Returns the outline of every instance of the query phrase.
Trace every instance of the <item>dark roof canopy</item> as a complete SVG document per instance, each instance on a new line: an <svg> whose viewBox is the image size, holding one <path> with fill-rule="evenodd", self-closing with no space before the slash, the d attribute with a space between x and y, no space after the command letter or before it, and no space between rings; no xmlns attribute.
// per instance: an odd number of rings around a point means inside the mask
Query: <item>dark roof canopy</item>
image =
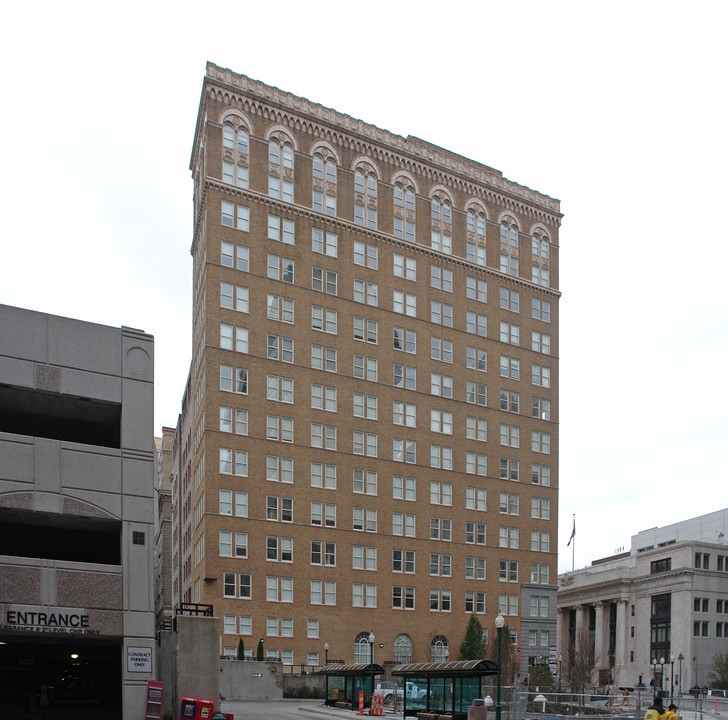
<svg viewBox="0 0 728 720"><path fill-rule="evenodd" d="M455 676L484 676L497 674L497 664L491 660L482 659L474 660L400 664L391 669L391 674L405 677L412 676L450 677Z"/></svg>
<svg viewBox="0 0 728 720"><path fill-rule="evenodd" d="M384 671L381 665L368 663L358 663L345 665L341 664L331 665L326 665L321 669L321 673L329 675L351 675L376 674L383 674Z"/></svg>

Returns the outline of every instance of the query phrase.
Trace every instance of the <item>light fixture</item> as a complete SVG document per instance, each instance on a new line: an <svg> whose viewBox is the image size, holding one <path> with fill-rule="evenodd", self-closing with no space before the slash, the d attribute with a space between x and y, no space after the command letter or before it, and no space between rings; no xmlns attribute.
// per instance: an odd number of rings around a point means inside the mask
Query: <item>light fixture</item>
<svg viewBox="0 0 728 720"><path fill-rule="evenodd" d="M500 611L495 620L495 624L497 631L497 641L498 645L497 652L497 673L496 716L496 720L501 720L501 646L502 644L501 639L502 631L505 621Z"/></svg>

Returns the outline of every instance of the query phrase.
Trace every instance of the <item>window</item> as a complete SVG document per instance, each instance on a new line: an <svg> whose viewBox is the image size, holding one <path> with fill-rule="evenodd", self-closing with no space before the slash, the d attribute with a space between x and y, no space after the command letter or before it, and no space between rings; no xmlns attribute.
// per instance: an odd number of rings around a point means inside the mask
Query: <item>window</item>
<svg viewBox="0 0 728 720"><path fill-rule="evenodd" d="M223 200L221 206L221 224L225 226L248 232L249 230L249 218L250 212L248 206L237 205L232 202Z"/></svg>
<svg viewBox="0 0 728 720"><path fill-rule="evenodd" d="M310 585L310 603L336 606L336 581L311 580Z"/></svg>
<svg viewBox="0 0 728 720"><path fill-rule="evenodd" d="M487 301L487 281L485 280L470 276L466 276L466 296L479 302L486 303Z"/></svg>
<svg viewBox="0 0 728 720"><path fill-rule="evenodd" d="M332 503L324 503L316 501L311 501L311 525L331 527L336 527L336 505Z"/></svg>
<svg viewBox="0 0 728 720"><path fill-rule="evenodd" d="M453 357L453 345L452 341L437 337L431 337L431 359L435 360L439 360L443 362L452 363Z"/></svg>
<svg viewBox="0 0 728 720"><path fill-rule="evenodd" d="M316 291L323 292L330 295L337 295L337 273L330 270L325 270L321 268L313 266L312 269L312 289Z"/></svg>
<svg viewBox="0 0 728 720"><path fill-rule="evenodd" d="M322 254L336 258L338 253L338 241L336 233L325 231L319 228L312 227L312 252Z"/></svg>
<svg viewBox="0 0 728 720"><path fill-rule="evenodd" d="M236 573L226 572L223 575L224 597L237 597L247 599L252 598L252 590L251 575L246 573L240 573L238 576Z"/></svg>
<svg viewBox="0 0 728 720"><path fill-rule="evenodd" d="M376 571L377 569L377 548L375 547L356 545L352 545L352 565L353 569Z"/></svg>
<svg viewBox="0 0 728 720"><path fill-rule="evenodd" d="M295 244L295 221L275 215L268 214L268 228L267 235L268 239L291 245Z"/></svg>
<svg viewBox="0 0 728 720"><path fill-rule="evenodd" d="M377 584L352 583L352 606L357 607L366 607L375 608L377 605L376 599L377 591Z"/></svg>
<svg viewBox="0 0 728 720"><path fill-rule="evenodd" d="M232 122L225 122L223 126L223 181L230 184L234 184L240 187L247 188L248 183L249 141L249 135L247 129L242 125L235 126ZM233 118L234 122L239 123L239 118Z"/></svg>
<svg viewBox="0 0 728 720"><path fill-rule="evenodd" d="M392 554L392 572L414 574L415 572L415 551L406 551L399 549L393 549Z"/></svg>
<svg viewBox="0 0 728 720"><path fill-rule="evenodd" d="M500 409L507 412L518 413L520 406L520 394L517 392L505 390L500 390Z"/></svg>
<svg viewBox="0 0 728 720"><path fill-rule="evenodd" d="M225 515L233 515L233 508L235 516L242 517L247 517L248 513L248 496L246 492L236 491L233 496L233 491L221 489L219 492L219 513ZM234 500L234 509L233 506L233 498Z"/></svg>
<svg viewBox="0 0 728 720"><path fill-rule="evenodd" d="M219 411L219 418L220 422L219 429L222 432L234 432L237 434L248 435L248 411L242 409L234 408L227 406L220 406Z"/></svg>
<svg viewBox="0 0 728 720"><path fill-rule="evenodd" d="M451 611L451 591L443 589L430 589L430 611L449 612Z"/></svg>
<svg viewBox="0 0 728 720"><path fill-rule="evenodd" d="M466 454L466 473L471 474L476 474L482 476L487 476L487 456L483 453L476 453L469 450Z"/></svg>
<svg viewBox="0 0 728 720"><path fill-rule="evenodd" d="M465 575L466 579L471 579L486 580L486 559L481 557L474 557L466 556L465 561Z"/></svg>
<svg viewBox="0 0 728 720"><path fill-rule="evenodd" d="M484 266L486 265L486 249L484 244L477 244L469 240L466 244L466 257L469 262Z"/></svg>
<svg viewBox="0 0 728 720"><path fill-rule="evenodd" d="M288 443L294 442L294 422L292 418L280 417L276 415L267 415L266 426L266 438L270 440L275 440Z"/></svg>
<svg viewBox="0 0 728 720"><path fill-rule="evenodd" d="M294 300L276 295L267 294L267 318L291 324L294 322Z"/></svg>
<svg viewBox="0 0 728 720"><path fill-rule="evenodd" d="M416 427L416 405L399 401L393 401L393 424L402 425L409 427Z"/></svg>
<svg viewBox="0 0 728 720"><path fill-rule="evenodd" d="M480 614L485 612L485 592L480 592L466 591L465 596L465 611L471 613L475 612Z"/></svg>
<svg viewBox="0 0 728 720"><path fill-rule="evenodd" d="M393 255L393 275L411 281L416 281L416 259L395 253Z"/></svg>
<svg viewBox="0 0 728 720"><path fill-rule="evenodd" d="M453 306L439 301L431 300L431 322L448 327L453 327Z"/></svg>
<svg viewBox="0 0 728 720"><path fill-rule="evenodd" d="M415 514L410 514L398 512L392 512L392 534L401 536L414 537L416 533L416 518Z"/></svg>
<svg viewBox="0 0 728 720"><path fill-rule="evenodd" d="M311 345L311 368L324 370L335 373L337 372L337 352L336 348L319 346L321 345Z"/></svg>
<svg viewBox="0 0 728 720"><path fill-rule="evenodd" d="M396 474L393 478L393 498L410 501L416 501L416 479L412 477L404 477Z"/></svg>
<svg viewBox="0 0 728 720"><path fill-rule="evenodd" d="M310 434L311 438L310 443L312 447L317 447L332 450L336 450L337 444L337 430L336 426L329 425L325 425L318 423L311 423L310 430Z"/></svg>
<svg viewBox="0 0 728 720"><path fill-rule="evenodd" d="M266 539L266 560L270 561L289 562L293 562L293 538L281 538L274 536L268 536Z"/></svg>
<svg viewBox="0 0 728 720"><path fill-rule="evenodd" d="M362 355L354 354L353 357L353 373L354 377L365 379L374 382L378 382L378 358L366 357Z"/></svg>
<svg viewBox="0 0 728 720"><path fill-rule="evenodd" d="M378 269L378 249L376 246L367 244L360 241L354 241L354 264L361 265L373 269Z"/></svg>
<svg viewBox="0 0 728 720"><path fill-rule="evenodd" d="M435 265L432 265L430 269L431 275L431 287L448 292L452 292L453 288L453 275L452 270Z"/></svg>
<svg viewBox="0 0 728 720"><path fill-rule="evenodd" d="M533 484L539 484L543 486L550 486L550 466L538 464L532 464L532 472L531 476Z"/></svg>
<svg viewBox="0 0 728 720"><path fill-rule="evenodd" d="M477 523L469 521L466 524L465 542L469 544L473 544L486 545L486 523Z"/></svg>
<svg viewBox="0 0 728 720"><path fill-rule="evenodd" d="M549 388L551 384L550 368L536 364L532 364L531 376L532 384L538 386Z"/></svg>
<svg viewBox="0 0 728 720"><path fill-rule="evenodd" d="M550 540L550 533L547 531L531 531L531 551L549 552Z"/></svg>
<svg viewBox="0 0 728 720"><path fill-rule="evenodd" d="M400 182L396 182L394 186L394 227L393 229L395 237L411 243L415 243L415 196L414 189L409 185L404 185Z"/></svg>
<svg viewBox="0 0 728 720"><path fill-rule="evenodd" d="M278 335L270 334L267 337L267 358L273 360L279 360L288 363L293 363L294 359L294 342L292 338L280 337Z"/></svg>
<svg viewBox="0 0 728 720"><path fill-rule="evenodd" d="M399 438L393 438L393 460L399 462L412 463L412 464L416 463L416 442L412 440L407 440Z"/></svg>
<svg viewBox="0 0 728 720"><path fill-rule="evenodd" d="M447 554L430 553L430 575L433 576L452 577L452 555Z"/></svg>
<svg viewBox="0 0 728 720"><path fill-rule="evenodd" d="M499 512L502 514L519 515L519 495L514 493L501 492L499 500Z"/></svg>
<svg viewBox="0 0 728 720"><path fill-rule="evenodd" d="M453 487L451 483L443 483L436 481L430 481L430 504L452 506L452 497Z"/></svg>
<svg viewBox="0 0 728 720"><path fill-rule="evenodd" d="M369 395L355 392L353 396L353 416L374 420L378 419L378 400L377 396Z"/></svg>
<svg viewBox="0 0 728 720"><path fill-rule="evenodd" d="M337 408L337 387L325 386L319 384L311 383L311 408L326 410L330 412L336 412Z"/></svg>
<svg viewBox="0 0 728 720"><path fill-rule="evenodd" d="M543 300L536 298L532 298L532 317L535 319L541 320L545 322L551 322L551 306L550 301Z"/></svg>
<svg viewBox="0 0 728 720"><path fill-rule="evenodd" d="M220 365L220 389L224 391L246 394L248 393L248 373L247 369L235 368L225 365Z"/></svg>
<svg viewBox="0 0 728 720"><path fill-rule="evenodd" d="M353 510L353 530L362 531L377 533L377 510L368 508L354 507Z"/></svg>
<svg viewBox="0 0 728 720"><path fill-rule="evenodd" d="M399 314L403 314L412 317L416 317L416 295L395 289L393 292L393 311Z"/></svg>
<svg viewBox="0 0 728 720"><path fill-rule="evenodd" d="M416 368L394 363L393 366L393 385L396 387L403 387L407 389L416 390Z"/></svg>
<svg viewBox="0 0 728 720"><path fill-rule="evenodd" d="M369 282L355 277L353 285L353 296L355 301L360 303L367 304L371 306L378 306L378 284L373 282Z"/></svg>
<svg viewBox="0 0 728 720"><path fill-rule="evenodd" d="M355 430L353 433L353 453L359 455L366 455L370 457L377 457L378 451L378 435L375 433L367 433Z"/></svg>
<svg viewBox="0 0 728 720"><path fill-rule="evenodd" d="M371 470L355 469L353 471L353 492L372 495L377 495L378 477L376 471Z"/></svg>
<svg viewBox="0 0 728 720"><path fill-rule="evenodd" d="M500 336L499 338L501 342L519 346L520 329L519 326L507 322L501 321L500 324Z"/></svg>
<svg viewBox="0 0 728 720"><path fill-rule="evenodd" d="M501 287L500 290L500 308L517 313L519 312L520 302L520 292Z"/></svg>
<svg viewBox="0 0 728 720"><path fill-rule="evenodd" d="M355 340L364 341L374 344L378 344L378 323L376 320L363 318L364 317L354 316L353 321L353 332Z"/></svg>
<svg viewBox="0 0 728 720"><path fill-rule="evenodd" d="M226 323L220 323L220 347L223 349L235 350L237 352L244 353L248 353L248 329L240 327L233 327L233 325Z"/></svg>
<svg viewBox="0 0 728 720"><path fill-rule="evenodd" d="M322 565L336 567L336 544L333 542L311 541L310 546L310 563L313 565Z"/></svg>
<svg viewBox="0 0 728 720"><path fill-rule="evenodd" d="M537 397L532 397L532 417L547 420L551 420L551 402L550 400Z"/></svg>
<svg viewBox="0 0 728 720"><path fill-rule="evenodd" d="M269 374L267 377L267 399L287 403L293 403L294 397L294 380L291 378L287 378Z"/></svg>
<svg viewBox="0 0 728 720"><path fill-rule="evenodd" d="M469 346L466 349L466 364L467 368L485 372L487 369L487 353L486 349Z"/></svg>
<svg viewBox="0 0 728 720"><path fill-rule="evenodd" d="M536 431L532 431L532 438L531 447L532 451L541 453L550 454L550 444L551 440L550 433Z"/></svg>
<svg viewBox="0 0 728 720"><path fill-rule="evenodd" d="M518 276L518 258L519 252L518 231L517 227L513 221L507 220L500 223L500 271L511 276Z"/></svg>
<svg viewBox="0 0 728 720"><path fill-rule="evenodd" d="M435 517L430 517L430 539L435 540L440 540L448 542L452 540L451 532L452 524L450 519L447 519Z"/></svg>
<svg viewBox="0 0 728 720"><path fill-rule="evenodd" d="M539 617L546 618L549 614L549 596L530 596L530 617Z"/></svg>
<svg viewBox="0 0 728 720"><path fill-rule="evenodd" d="M549 568L548 564L531 563L531 583L549 584Z"/></svg>
<svg viewBox="0 0 728 720"><path fill-rule="evenodd" d="M312 305L311 310L312 324L312 328L323 332L336 335L337 333L337 324L338 318L337 311L332 309L324 308L320 306Z"/></svg>
<svg viewBox="0 0 728 720"><path fill-rule="evenodd" d="M520 440L520 429L518 426L514 426L502 423L500 426L500 445L518 448Z"/></svg>
<svg viewBox="0 0 728 720"><path fill-rule="evenodd" d="M393 327L393 346L395 350L400 350L412 354L416 353L416 332L412 330L408 330L403 328Z"/></svg>
<svg viewBox="0 0 728 720"><path fill-rule="evenodd" d="M514 481L519 481L520 462L516 459L504 458L500 458L500 472L499 477L502 479Z"/></svg>
<svg viewBox="0 0 728 720"><path fill-rule="evenodd" d="M518 595L499 594L499 612L503 615L507 615L518 616Z"/></svg>
<svg viewBox="0 0 728 720"><path fill-rule="evenodd" d="M292 484L293 482L293 466L294 462L292 458L288 458L271 455L267 455L266 460L266 479L269 480Z"/></svg>
<svg viewBox="0 0 728 720"><path fill-rule="evenodd" d="M287 258L283 258L273 254L268 254L267 259L267 278L275 280L279 280L285 283L294 284L294 260Z"/></svg>
<svg viewBox="0 0 728 720"><path fill-rule="evenodd" d="M466 311L466 332L472 334L476 334L482 337L487 337L487 316L470 311Z"/></svg>
<svg viewBox="0 0 728 720"><path fill-rule="evenodd" d="M393 609L398 609L413 610L415 607L415 588L411 587L393 586L392 591L392 605Z"/></svg>
<svg viewBox="0 0 728 720"><path fill-rule="evenodd" d="M337 488L337 466L333 464L326 464L319 462L311 461L311 486L334 490Z"/></svg>
<svg viewBox="0 0 728 720"><path fill-rule="evenodd" d="M487 510L487 497L485 488L466 487L466 509L485 511Z"/></svg>
<svg viewBox="0 0 728 720"><path fill-rule="evenodd" d="M537 331L532 331L532 350L538 352L545 354L550 354L551 347L550 342L551 342L550 335L548 334Z"/></svg>
<svg viewBox="0 0 728 720"><path fill-rule="evenodd" d="M532 504L531 509L531 517L537 519L550 520L550 500L546 498L533 497L531 501Z"/></svg>
<svg viewBox="0 0 728 720"><path fill-rule="evenodd" d="M367 167L356 169L354 178L355 182L354 186L355 192L355 213L354 220L356 224L372 229L376 230L377 226L377 179L375 174Z"/></svg>
<svg viewBox="0 0 728 720"><path fill-rule="evenodd" d="M500 358L500 376L516 380L518 380L520 376L520 363L519 359L501 355Z"/></svg>
<svg viewBox="0 0 728 720"><path fill-rule="evenodd" d="M245 246L235 246L231 243L222 241L221 244L221 265L228 267L233 267L235 255L237 259L235 266L238 270L245 272L249 272L249 248Z"/></svg>
<svg viewBox="0 0 728 720"><path fill-rule="evenodd" d="M475 440L483 442L487 442L487 419L471 416L466 416L466 437L469 439Z"/></svg>
<svg viewBox="0 0 728 720"><path fill-rule="evenodd" d="M466 381L466 402L483 406L487 406L487 385L484 383L477 383L473 381Z"/></svg>
<svg viewBox="0 0 728 720"><path fill-rule="evenodd" d="M248 455L247 451L219 448L219 472L222 474L232 474L240 476L247 477L248 473Z"/></svg>
<svg viewBox="0 0 728 720"><path fill-rule="evenodd" d="M431 431L446 434L452 435L453 416L451 412L432 408L431 411Z"/></svg>

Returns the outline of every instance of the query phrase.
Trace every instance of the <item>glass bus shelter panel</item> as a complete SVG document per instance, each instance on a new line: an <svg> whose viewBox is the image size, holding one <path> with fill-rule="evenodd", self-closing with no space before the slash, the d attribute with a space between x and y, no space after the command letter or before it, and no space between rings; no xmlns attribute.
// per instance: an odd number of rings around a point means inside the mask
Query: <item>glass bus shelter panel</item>
<svg viewBox="0 0 728 720"><path fill-rule="evenodd" d="M469 708L472 704L473 699L480 697L480 677L466 677L464 678L455 678L456 688L456 702L455 713L467 713Z"/></svg>

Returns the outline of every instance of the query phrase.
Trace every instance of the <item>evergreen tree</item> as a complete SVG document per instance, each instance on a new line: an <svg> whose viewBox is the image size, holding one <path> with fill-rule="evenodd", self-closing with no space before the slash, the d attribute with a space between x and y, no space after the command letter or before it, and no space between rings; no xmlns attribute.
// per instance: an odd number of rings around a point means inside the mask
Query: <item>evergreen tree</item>
<svg viewBox="0 0 728 720"><path fill-rule="evenodd" d="M237 659L240 660L244 660L244 645L242 637L241 639L240 637L237 649Z"/></svg>
<svg viewBox="0 0 728 720"><path fill-rule="evenodd" d="M714 656L712 669L708 672L708 677L711 682L712 687L718 689L728 689L728 652L724 653L719 652Z"/></svg>
<svg viewBox="0 0 728 720"><path fill-rule="evenodd" d="M485 658L485 645L483 628L479 620L475 614L472 614L467 627L463 641L460 646L459 653L459 660L473 660Z"/></svg>
<svg viewBox="0 0 728 720"><path fill-rule="evenodd" d="M260 639L257 646L256 651L256 658L259 662L263 660L263 641L264 640Z"/></svg>

